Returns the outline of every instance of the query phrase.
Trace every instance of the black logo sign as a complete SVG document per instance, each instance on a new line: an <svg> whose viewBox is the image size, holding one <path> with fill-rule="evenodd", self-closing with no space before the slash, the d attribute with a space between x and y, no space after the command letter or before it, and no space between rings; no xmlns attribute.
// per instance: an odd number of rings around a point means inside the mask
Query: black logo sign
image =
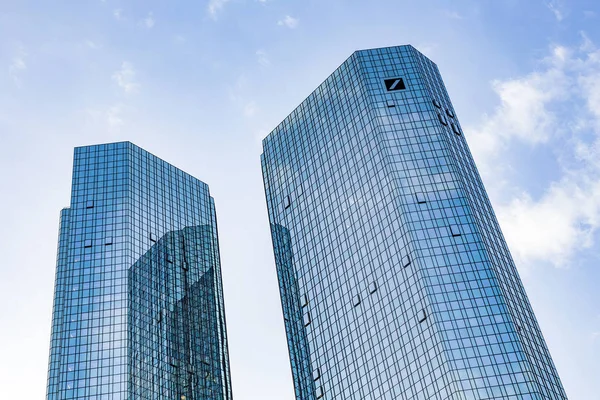
<svg viewBox="0 0 600 400"><path fill-rule="evenodd" d="M402 90L406 89L405 83L404 82L402 78L396 78L392 79L388 79L384 80L387 91L391 91Z"/></svg>

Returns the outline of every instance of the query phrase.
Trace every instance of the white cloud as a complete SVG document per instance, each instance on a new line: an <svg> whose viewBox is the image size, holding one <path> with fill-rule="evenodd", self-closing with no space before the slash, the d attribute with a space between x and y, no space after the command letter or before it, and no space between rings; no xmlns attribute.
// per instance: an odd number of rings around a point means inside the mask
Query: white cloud
<svg viewBox="0 0 600 400"><path fill-rule="evenodd" d="M470 129L470 144L479 162L480 169L485 173L499 165L496 161L513 139L533 145L546 142L551 138L559 134L559 127L556 123L556 116L550 111L550 105L555 102L563 100L567 97L573 79L567 76L564 70L563 65L568 54L568 49L560 46L555 46L551 56L542 62L547 69L534 72L522 77L501 81L492 82L493 89L499 97L500 103L492 115L484 116L482 124L478 128Z"/></svg>
<svg viewBox="0 0 600 400"><path fill-rule="evenodd" d="M415 46L417 49L419 51L428 57L432 59L435 54L437 47L438 49L438 44L436 43L420 43Z"/></svg>
<svg viewBox="0 0 600 400"><path fill-rule="evenodd" d="M299 23L299 19L293 17L289 15L286 15L283 19L278 21L278 25L281 26L285 26L291 29L294 29L298 27Z"/></svg>
<svg viewBox="0 0 600 400"><path fill-rule="evenodd" d="M525 193L513 200L508 204L500 206L496 210L514 257L526 266L536 261L548 262L557 266L565 266L576 251L590 247L593 243L593 235L600 221L600 180L594 181L587 179L581 180L569 176L551 185L544 195L539 200L533 200L529 194Z"/></svg>
<svg viewBox="0 0 600 400"><path fill-rule="evenodd" d="M547 1L546 4L547 8L553 13L555 17L559 22L563 20L565 17L565 15L562 7L557 0Z"/></svg>
<svg viewBox="0 0 600 400"><path fill-rule="evenodd" d="M128 62L123 62L120 69L113 74L112 77L113 81L127 93L133 93L138 90L140 85L135 81L136 73L134 68L132 64Z"/></svg>
<svg viewBox="0 0 600 400"><path fill-rule="evenodd" d="M227 3L231 0L209 0L208 6L207 7L209 14L211 18L216 19L219 11L222 10L226 3Z"/></svg>
<svg viewBox="0 0 600 400"><path fill-rule="evenodd" d="M596 13L596 12L590 10L586 10L585 12L584 10L584 17L587 18L595 18L597 14Z"/></svg>
<svg viewBox="0 0 600 400"><path fill-rule="evenodd" d="M262 148L261 144L263 139L271 132L271 128L270 128L263 127L254 132L254 136L256 143Z"/></svg>
<svg viewBox="0 0 600 400"><path fill-rule="evenodd" d="M448 18L453 19L460 20L464 19L464 17L456 11L445 11L445 14Z"/></svg>
<svg viewBox="0 0 600 400"><path fill-rule="evenodd" d="M91 49L97 49L101 47L101 46L94 42L90 40L86 40L85 43L86 46Z"/></svg>
<svg viewBox="0 0 600 400"><path fill-rule="evenodd" d="M264 67L269 67L271 64L266 52L263 50L257 50L256 53L257 59L259 64Z"/></svg>
<svg viewBox="0 0 600 400"><path fill-rule="evenodd" d="M496 205L497 214L510 247L520 266L541 262L561 266L567 265L577 252L595 245L596 233L600 227L600 53L583 33L583 45L578 48L553 47L550 55L540 64L542 68L525 76L492 83L501 103L492 114L484 117L479 127L467 131L473 152L486 182L490 183L492 199ZM505 173L512 168L545 168L545 166L533 166L524 159L519 166L507 165L507 160L516 146L542 146L556 154L558 178L548 184L542 194L536 197L521 188L512 187L505 191ZM505 195L512 192L519 193L512 197Z"/></svg>
<svg viewBox="0 0 600 400"><path fill-rule="evenodd" d="M124 122L122 114L123 112L123 106L118 104L110 107L106 112L106 121L110 130L118 130L122 126Z"/></svg>
<svg viewBox="0 0 600 400"><path fill-rule="evenodd" d="M27 69L27 65L25 60L27 56L27 54L22 46L19 46L15 56L12 59L8 67L9 75L13 81L17 86L21 86L21 81L20 76L22 72Z"/></svg>
<svg viewBox="0 0 600 400"><path fill-rule="evenodd" d="M143 25L149 29L153 28L155 24L155 20L152 12L149 12L147 17L143 20Z"/></svg>
<svg viewBox="0 0 600 400"><path fill-rule="evenodd" d="M24 60L24 56L18 56L14 57L9 67L10 72L14 75L15 74L19 71L24 70L28 67L27 66Z"/></svg>
<svg viewBox="0 0 600 400"><path fill-rule="evenodd" d="M595 45L594 44L590 39L585 32L581 31L580 34L582 41L582 43L579 49L584 52L591 52L595 49Z"/></svg>
<svg viewBox="0 0 600 400"><path fill-rule="evenodd" d="M115 19L120 20L123 18L122 11L121 9L117 9L113 10L113 15Z"/></svg>
<svg viewBox="0 0 600 400"><path fill-rule="evenodd" d="M259 110L257 105L253 100L245 105L243 112L245 117L253 117L258 111Z"/></svg>
<svg viewBox="0 0 600 400"><path fill-rule="evenodd" d="M94 129L100 128L101 130L106 132L117 133L126 122L124 116L126 109L125 104L117 103L112 105L93 108L87 108L85 111L89 124L94 127Z"/></svg>
<svg viewBox="0 0 600 400"><path fill-rule="evenodd" d="M258 113L259 109L258 105L254 100L250 100L251 94L247 77L243 74L240 74L233 84L228 87L229 97L231 102L241 113L244 117L249 118L254 117Z"/></svg>

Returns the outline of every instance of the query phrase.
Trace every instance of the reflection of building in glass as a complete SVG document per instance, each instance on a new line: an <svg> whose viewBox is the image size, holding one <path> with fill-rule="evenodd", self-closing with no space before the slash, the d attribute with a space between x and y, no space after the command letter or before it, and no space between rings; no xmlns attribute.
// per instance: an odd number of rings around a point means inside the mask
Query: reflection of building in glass
<svg viewBox="0 0 600 400"><path fill-rule="evenodd" d="M297 399L565 399L566 396L489 201L436 65L409 45L356 52L321 85L264 140L262 160L264 181Z"/></svg>
<svg viewBox="0 0 600 400"><path fill-rule="evenodd" d="M62 211L60 231L50 353L47 399L141 400L145 399L228 400L232 399L214 203L206 184L128 142L75 148L71 205Z"/></svg>
<svg viewBox="0 0 600 400"><path fill-rule="evenodd" d="M218 255L214 250L213 236L210 226L198 226L167 233L129 270L129 324L131 331L130 394L136 399L152 398L157 393L163 398L180 399L182 395L189 399L224 399L223 375L227 361L220 350L220 343L223 339L219 324L215 292L215 276L214 271Z"/></svg>
<svg viewBox="0 0 600 400"><path fill-rule="evenodd" d="M309 349L306 334L302 308L305 306L300 296L300 291L293 268L291 241L289 230L277 224L272 224L271 228L277 271L283 307L285 327L289 341L295 345L289 347L290 361L292 366L294 383L297 394L313 392L315 388L309 357Z"/></svg>

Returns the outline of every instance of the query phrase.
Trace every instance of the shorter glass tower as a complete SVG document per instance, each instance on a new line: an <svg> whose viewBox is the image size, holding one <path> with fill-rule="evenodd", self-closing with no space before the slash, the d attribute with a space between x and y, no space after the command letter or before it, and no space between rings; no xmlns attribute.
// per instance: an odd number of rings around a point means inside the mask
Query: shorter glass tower
<svg viewBox="0 0 600 400"><path fill-rule="evenodd" d="M207 185L129 142L75 148L71 205L61 211L61 218L50 352L47 399L140 400L174 399L179 400L232 400L215 208Z"/></svg>

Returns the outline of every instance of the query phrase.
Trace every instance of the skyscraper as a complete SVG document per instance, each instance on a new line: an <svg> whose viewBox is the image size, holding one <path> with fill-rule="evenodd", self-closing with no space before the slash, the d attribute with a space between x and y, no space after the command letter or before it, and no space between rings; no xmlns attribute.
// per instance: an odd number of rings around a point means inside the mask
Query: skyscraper
<svg viewBox="0 0 600 400"><path fill-rule="evenodd" d="M262 168L296 396L298 400L320 399L567 399L490 203L436 65L410 45L355 52L263 141Z"/></svg>
<svg viewBox="0 0 600 400"><path fill-rule="evenodd" d="M47 400L87 399L108 400L174 399L181 400L232 400L215 208L207 185L164 161L128 142L75 148L71 204L61 214L47 392Z"/></svg>

